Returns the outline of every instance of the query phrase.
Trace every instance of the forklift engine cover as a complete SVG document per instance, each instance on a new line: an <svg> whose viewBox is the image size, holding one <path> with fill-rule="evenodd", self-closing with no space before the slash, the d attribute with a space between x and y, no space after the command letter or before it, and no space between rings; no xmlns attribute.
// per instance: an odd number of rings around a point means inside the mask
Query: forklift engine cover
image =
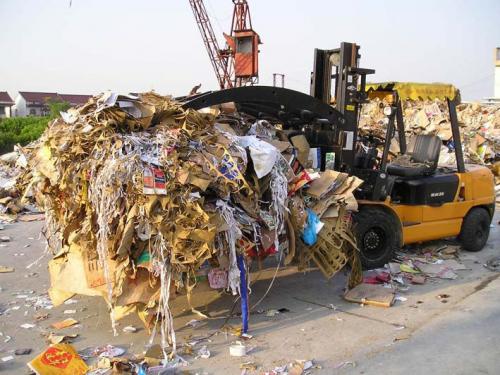
<svg viewBox="0 0 500 375"><path fill-rule="evenodd" d="M444 203L453 202L455 198L459 183L459 177L455 174L445 174L441 175L437 174L432 176L413 179L396 179L391 197L393 202L410 205L440 205Z"/></svg>

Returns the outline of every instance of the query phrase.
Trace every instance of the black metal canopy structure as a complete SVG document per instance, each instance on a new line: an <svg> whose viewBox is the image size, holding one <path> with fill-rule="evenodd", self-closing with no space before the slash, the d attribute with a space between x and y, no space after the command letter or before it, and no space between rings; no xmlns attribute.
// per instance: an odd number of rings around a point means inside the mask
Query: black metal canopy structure
<svg viewBox="0 0 500 375"><path fill-rule="evenodd" d="M188 98L183 105L184 108L200 109L211 106L231 102L235 103L239 111L260 118L271 118L275 119L283 124L285 128L294 128L306 125L318 124L331 127L329 129L340 128L345 121L343 115L331 106L307 94L284 88L265 86L247 86L205 93L192 98Z"/></svg>

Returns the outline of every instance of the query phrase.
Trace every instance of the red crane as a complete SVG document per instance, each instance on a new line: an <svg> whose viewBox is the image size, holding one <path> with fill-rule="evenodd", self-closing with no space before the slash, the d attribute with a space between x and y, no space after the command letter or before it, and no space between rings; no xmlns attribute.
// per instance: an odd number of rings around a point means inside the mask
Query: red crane
<svg viewBox="0 0 500 375"><path fill-rule="evenodd" d="M221 89L225 89L229 88L242 86L258 82L258 46L261 42L259 36L252 28L249 6L246 0L232 0L234 5L231 31L229 35L224 33L226 44L224 49L220 48L204 4L202 0L189 0L194 15L219 83Z"/></svg>

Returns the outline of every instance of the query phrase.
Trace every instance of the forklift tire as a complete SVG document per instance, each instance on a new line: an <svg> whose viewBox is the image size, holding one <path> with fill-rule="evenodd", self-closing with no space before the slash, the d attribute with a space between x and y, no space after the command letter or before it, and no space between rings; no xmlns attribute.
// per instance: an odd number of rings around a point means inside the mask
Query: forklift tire
<svg viewBox="0 0 500 375"><path fill-rule="evenodd" d="M401 239L401 233L400 226L395 216L381 208L369 206L364 206L354 217L354 221L356 225L354 229L358 246L360 253L361 262L364 269L370 269L382 267L386 264L391 261L396 251L400 249Z"/></svg>
<svg viewBox="0 0 500 375"><path fill-rule="evenodd" d="M475 252L482 250L488 240L490 228L491 218L487 210L481 207L475 207L470 210L463 221L459 239L464 249L468 251Z"/></svg>

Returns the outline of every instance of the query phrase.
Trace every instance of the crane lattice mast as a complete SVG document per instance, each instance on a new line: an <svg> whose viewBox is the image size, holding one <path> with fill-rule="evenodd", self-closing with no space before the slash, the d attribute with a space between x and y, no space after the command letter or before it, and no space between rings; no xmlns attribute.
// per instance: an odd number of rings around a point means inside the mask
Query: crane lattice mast
<svg viewBox="0 0 500 375"><path fill-rule="evenodd" d="M232 0L234 7L230 35L224 34L226 42L225 48L221 49L215 36L208 14L204 5L203 0L189 0L192 9L210 59L212 65L216 74L221 89L243 86L258 82L258 46L261 42L259 36L252 28L249 6L246 0Z"/></svg>
<svg viewBox="0 0 500 375"><path fill-rule="evenodd" d="M208 53L219 83L221 89L229 88L233 87L233 82L231 78L231 71L229 65L229 54L227 50L225 51L220 48L216 38L207 12L204 4L202 0L189 0L194 15Z"/></svg>

